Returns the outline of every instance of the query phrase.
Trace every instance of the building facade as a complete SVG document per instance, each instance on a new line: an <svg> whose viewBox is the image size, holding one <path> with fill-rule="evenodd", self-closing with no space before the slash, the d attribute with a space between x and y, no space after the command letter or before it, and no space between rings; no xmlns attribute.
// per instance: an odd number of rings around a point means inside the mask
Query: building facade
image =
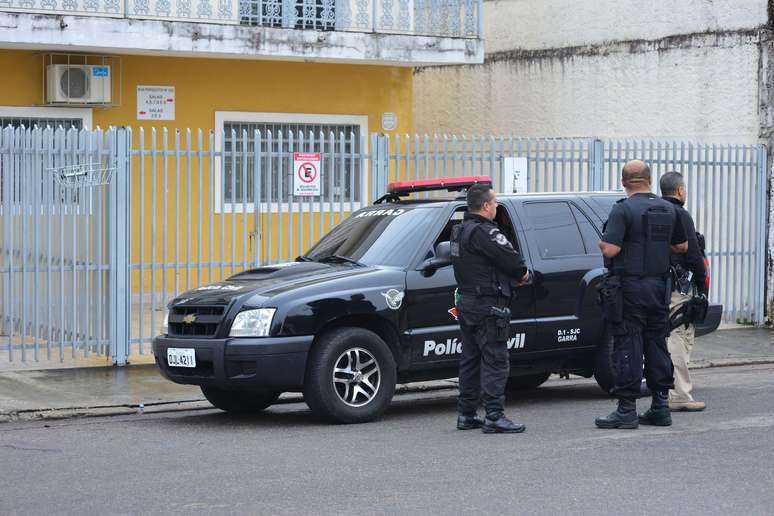
<svg viewBox="0 0 774 516"><path fill-rule="evenodd" d="M413 71L414 67L483 63L481 1L447 2L423 0L0 0L0 267L0 339L4 350L0 361L64 361L98 355L119 364L139 354L148 359L150 338L158 334L165 304L182 291L219 280L261 263L293 260L347 214L370 200L369 135L383 131L413 132ZM294 188L301 170L294 159L307 152L314 187L312 195L301 196Z"/></svg>

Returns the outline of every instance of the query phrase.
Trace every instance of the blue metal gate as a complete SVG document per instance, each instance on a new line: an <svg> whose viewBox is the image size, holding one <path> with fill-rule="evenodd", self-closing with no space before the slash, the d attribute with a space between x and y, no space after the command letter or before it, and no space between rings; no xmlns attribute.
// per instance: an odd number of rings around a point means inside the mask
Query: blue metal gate
<svg viewBox="0 0 774 516"><path fill-rule="evenodd" d="M502 191L510 179L506 165L517 158L523 167L526 191L616 190L623 162L637 157L650 162L656 178L673 169L685 174L691 192L688 207L707 240L712 269L712 301L724 304L726 322L761 323L764 317L767 149L759 145L706 145L677 142L495 137L372 135L338 132L235 132L227 133L166 131L30 129L8 127L0 131L0 350L0 365L25 363L124 364L128 361L151 360L149 343L159 331L164 307L171 298L187 289L218 280L255 265L293 260L348 214L383 193L389 180L487 174ZM299 197L292 190L294 153L318 153L322 186L317 196Z"/></svg>

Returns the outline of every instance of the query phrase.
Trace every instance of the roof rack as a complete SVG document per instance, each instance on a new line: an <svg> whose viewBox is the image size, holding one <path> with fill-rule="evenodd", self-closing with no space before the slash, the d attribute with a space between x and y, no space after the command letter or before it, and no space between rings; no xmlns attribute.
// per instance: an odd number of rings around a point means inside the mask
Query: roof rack
<svg viewBox="0 0 774 516"><path fill-rule="evenodd" d="M398 202L400 198L418 192L438 191L459 192L467 191L470 187L476 184L492 185L492 179L488 176L466 176L462 177L442 178L407 181L402 181L389 183L387 189L388 193L379 198L374 204L379 204L383 202Z"/></svg>

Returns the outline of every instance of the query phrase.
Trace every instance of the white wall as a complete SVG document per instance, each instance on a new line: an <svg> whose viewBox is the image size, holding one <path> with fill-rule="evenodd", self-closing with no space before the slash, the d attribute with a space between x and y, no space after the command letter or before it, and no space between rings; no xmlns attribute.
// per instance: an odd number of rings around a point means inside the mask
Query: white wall
<svg viewBox="0 0 774 516"><path fill-rule="evenodd" d="M497 0L484 3L484 32L487 53L516 49L533 49L558 48L627 40L654 40L674 35L721 31L730 31L759 27L767 22L766 0Z"/></svg>
<svg viewBox="0 0 774 516"><path fill-rule="evenodd" d="M486 63L480 66L438 67L418 70L415 79L415 128L421 132L498 132L552 136L650 136L757 142L759 130L758 74L760 57L757 28L766 23L766 0L499 0L485 3Z"/></svg>
<svg viewBox="0 0 774 516"><path fill-rule="evenodd" d="M564 57L525 59L505 57L480 66L450 67L419 70L415 77L415 128L420 132L448 132L511 133L523 136L671 137L711 141L757 142L759 130L758 107L758 81L759 49L750 37L729 35L716 42L714 37L701 37L695 46L631 53L617 45L598 55L576 55Z"/></svg>

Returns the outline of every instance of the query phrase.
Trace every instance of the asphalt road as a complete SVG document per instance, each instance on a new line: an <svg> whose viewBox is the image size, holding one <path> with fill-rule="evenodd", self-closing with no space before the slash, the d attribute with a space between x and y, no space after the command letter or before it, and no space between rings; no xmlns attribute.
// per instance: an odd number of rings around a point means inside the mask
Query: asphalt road
<svg viewBox="0 0 774 516"><path fill-rule="evenodd" d="M328 426L315 421L303 404L280 405L259 416L236 417L212 410L32 423L0 424L0 514L141 514L153 513L242 514L681 514L774 514L774 365L700 370L695 373L698 394L709 403L706 413L675 415L673 427L623 431L597 430L592 423L595 416L608 413L615 404L600 394L592 380L558 380L508 400L509 413L529 425L522 435L484 435L477 431L455 431L455 403L453 391L399 397L381 422L356 426Z"/></svg>

